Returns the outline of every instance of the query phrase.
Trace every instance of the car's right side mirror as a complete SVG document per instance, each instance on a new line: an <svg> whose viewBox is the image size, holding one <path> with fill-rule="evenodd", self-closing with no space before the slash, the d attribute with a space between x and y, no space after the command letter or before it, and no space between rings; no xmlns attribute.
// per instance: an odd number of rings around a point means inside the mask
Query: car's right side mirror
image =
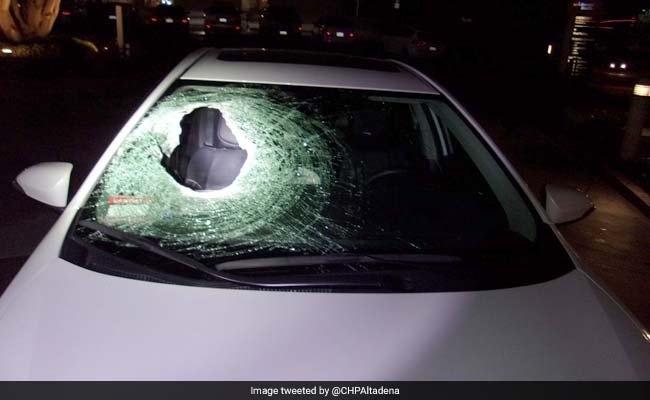
<svg viewBox="0 0 650 400"><path fill-rule="evenodd" d="M547 215L551 222L558 224L572 222L582 218L594 208L594 204L587 194L573 188L550 184L547 184L545 188L545 206Z"/></svg>

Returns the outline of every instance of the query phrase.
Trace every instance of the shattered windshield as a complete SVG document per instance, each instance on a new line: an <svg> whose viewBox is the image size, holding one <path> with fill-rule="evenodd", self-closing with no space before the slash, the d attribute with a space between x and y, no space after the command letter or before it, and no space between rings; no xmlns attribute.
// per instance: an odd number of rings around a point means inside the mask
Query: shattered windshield
<svg viewBox="0 0 650 400"><path fill-rule="evenodd" d="M503 170L460 116L438 96L285 86L200 83L186 82L170 90L146 115L120 145L81 212L81 217L151 240L160 246L200 260L212 262L278 255L320 255L336 253L415 253L476 248L507 232L530 242L536 241L537 219ZM112 241L97 231L80 232L89 243Z"/></svg>

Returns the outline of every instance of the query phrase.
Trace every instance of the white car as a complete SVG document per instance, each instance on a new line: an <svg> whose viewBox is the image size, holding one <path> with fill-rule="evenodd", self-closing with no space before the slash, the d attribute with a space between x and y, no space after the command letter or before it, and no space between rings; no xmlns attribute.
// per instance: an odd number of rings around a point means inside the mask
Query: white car
<svg viewBox="0 0 650 400"><path fill-rule="evenodd" d="M71 164L45 163L26 169L16 181L28 196L65 210L0 299L0 380L650 380L650 342L639 324L583 271L576 256L559 234L554 224L581 218L592 205L582 193L549 185L544 209L484 131L452 97L425 75L400 62L287 51L202 49L188 56L153 91L114 139L71 201L66 202Z"/></svg>

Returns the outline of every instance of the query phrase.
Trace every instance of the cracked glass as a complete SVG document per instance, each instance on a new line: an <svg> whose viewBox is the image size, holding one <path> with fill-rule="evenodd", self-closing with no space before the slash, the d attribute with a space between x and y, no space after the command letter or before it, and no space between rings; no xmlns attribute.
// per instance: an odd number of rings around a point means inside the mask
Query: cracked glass
<svg viewBox="0 0 650 400"><path fill-rule="evenodd" d="M536 220L513 184L479 139L450 106L436 96L416 95L335 89L261 85L188 83L178 86L157 102L121 143L82 210L81 218L93 220L122 231L147 238L164 247L204 261L213 261L281 255L317 255L335 253L412 253L474 248L503 232L514 232L529 241L535 240ZM195 190L180 183L163 164L179 144L182 117L202 107L217 108L247 157L233 183L220 190ZM98 232L85 232L85 239L91 242L112 240Z"/></svg>

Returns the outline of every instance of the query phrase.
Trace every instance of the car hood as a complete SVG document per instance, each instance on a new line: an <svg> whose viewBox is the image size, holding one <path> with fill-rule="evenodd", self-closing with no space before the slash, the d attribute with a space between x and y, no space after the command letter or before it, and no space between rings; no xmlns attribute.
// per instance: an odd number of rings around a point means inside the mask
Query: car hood
<svg viewBox="0 0 650 400"><path fill-rule="evenodd" d="M36 265L31 259L0 301L0 379L221 380L423 380L643 379L650 379L649 346L637 327L611 299L578 270L546 283L516 288L475 292L396 294L306 293L202 288L161 284L120 278L89 271L59 259Z"/></svg>

